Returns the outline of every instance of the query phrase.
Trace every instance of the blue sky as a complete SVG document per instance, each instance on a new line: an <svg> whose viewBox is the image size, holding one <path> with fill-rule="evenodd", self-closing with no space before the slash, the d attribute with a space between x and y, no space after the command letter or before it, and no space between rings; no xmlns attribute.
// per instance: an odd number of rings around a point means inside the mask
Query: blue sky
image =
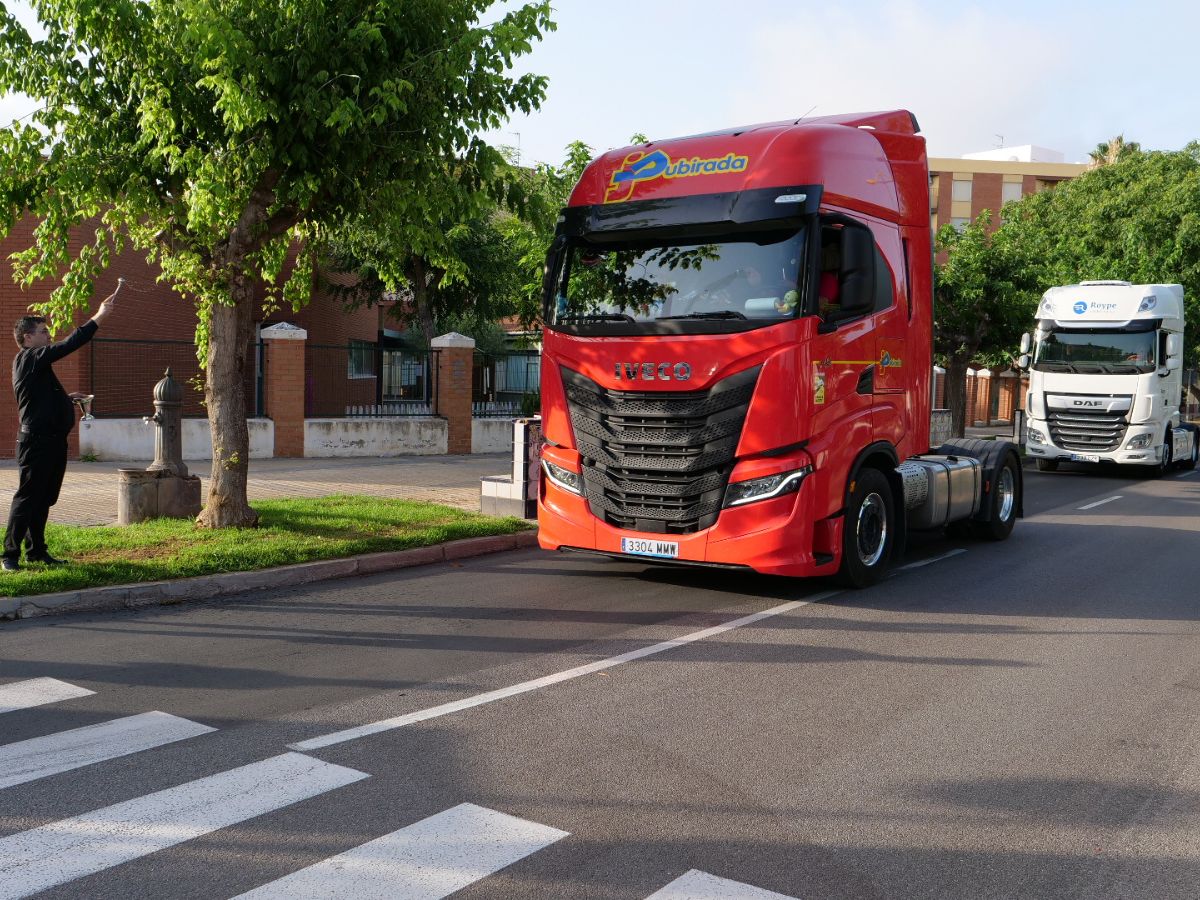
<svg viewBox="0 0 1200 900"><path fill-rule="evenodd" d="M972 3L781 0L555 0L557 30L519 62L520 69L550 76L548 99L537 114L519 117L488 139L520 147L523 161L559 162L569 141L580 138L598 151L625 144L635 131L661 138L791 117L904 107L916 113L933 155L946 156L1030 143L1062 151L1068 161L1082 161L1097 143L1119 133L1152 149L1177 149L1200 136L1200 95L1193 75L1200 33L1200 3L1169 0ZM27 99L0 98L0 122L31 110ZM28 5L9 2L16 12Z"/></svg>

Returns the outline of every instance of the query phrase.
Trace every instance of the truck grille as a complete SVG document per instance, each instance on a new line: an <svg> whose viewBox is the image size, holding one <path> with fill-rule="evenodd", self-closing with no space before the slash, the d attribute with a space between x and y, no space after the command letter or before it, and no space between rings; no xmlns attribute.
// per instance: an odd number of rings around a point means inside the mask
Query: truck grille
<svg viewBox="0 0 1200 900"><path fill-rule="evenodd" d="M1078 452L1098 452L1115 450L1119 445L1128 424L1126 414L1121 412L1048 410L1048 421L1051 439L1055 445L1067 450Z"/></svg>
<svg viewBox="0 0 1200 900"><path fill-rule="evenodd" d="M593 514L612 526L650 533L689 534L710 527L717 519L751 397L761 368L755 367L720 381L707 390L690 392L610 391L571 369L562 369L571 422L582 459L584 490Z"/></svg>

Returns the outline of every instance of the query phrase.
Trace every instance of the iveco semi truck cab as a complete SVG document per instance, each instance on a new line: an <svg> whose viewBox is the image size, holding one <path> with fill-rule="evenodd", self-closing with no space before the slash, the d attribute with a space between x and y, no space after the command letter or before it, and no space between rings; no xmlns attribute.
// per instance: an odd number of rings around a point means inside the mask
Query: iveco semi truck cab
<svg viewBox="0 0 1200 900"><path fill-rule="evenodd" d="M906 529L937 529L958 520L992 540L1007 537L1021 511L1021 469L1014 444L970 440L931 449L932 258L926 147L911 113L901 110L777 122L634 146L604 154L588 166L562 212L547 260L542 367L542 474L538 490L539 543L546 549L590 552L625 559L795 576L837 574L858 587L877 580L904 543Z"/></svg>
<svg viewBox="0 0 1200 900"><path fill-rule="evenodd" d="M1061 462L1110 463L1141 466L1160 475L1174 464L1195 468L1198 450L1196 428L1180 422L1184 320L1184 296L1182 286L1159 284L1135 285L1125 281L1085 281L1075 285L1050 288L1039 303L1035 333L1023 336L1021 366L1030 370L1027 400L1027 451L1041 471L1055 470Z"/></svg>

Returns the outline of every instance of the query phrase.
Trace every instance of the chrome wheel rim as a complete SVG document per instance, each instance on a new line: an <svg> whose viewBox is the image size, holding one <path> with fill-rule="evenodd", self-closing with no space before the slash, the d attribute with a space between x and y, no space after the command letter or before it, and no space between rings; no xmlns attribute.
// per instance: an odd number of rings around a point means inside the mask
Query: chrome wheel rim
<svg viewBox="0 0 1200 900"><path fill-rule="evenodd" d="M1006 523L1014 512L1016 492L1015 487L1015 479L1011 467L1005 466L1001 472L997 488L999 495L999 520Z"/></svg>
<svg viewBox="0 0 1200 900"><path fill-rule="evenodd" d="M876 565L882 558L888 535L886 508L883 498L878 493L872 493L865 498L858 514L857 523L857 542L859 559L867 568Z"/></svg>

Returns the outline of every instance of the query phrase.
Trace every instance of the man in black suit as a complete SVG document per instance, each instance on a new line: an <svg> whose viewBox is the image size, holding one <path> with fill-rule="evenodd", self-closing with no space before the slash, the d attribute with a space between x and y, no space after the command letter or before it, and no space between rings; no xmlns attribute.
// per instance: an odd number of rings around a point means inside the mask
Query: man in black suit
<svg viewBox="0 0 1200 900"><path fill-rule="evenodd" d="M20 429L17 441L19 484L12 500L0 567L4 571L18 571L22 542L27 546L26 557L28 561L53 565L63 563L49 554L45 539L45 529L50 507L57 502L67 462L67 438L76 421L72 400L84 395L67 393L53 371L52 364L80 348L92 339L101 321L111 313L116 295L116 291L101 303L95 315L61 342L53 343L46 321L42 316L24 316L14 324L14 337L20 349L13 362L13 385L20 416Z"/></svg>

